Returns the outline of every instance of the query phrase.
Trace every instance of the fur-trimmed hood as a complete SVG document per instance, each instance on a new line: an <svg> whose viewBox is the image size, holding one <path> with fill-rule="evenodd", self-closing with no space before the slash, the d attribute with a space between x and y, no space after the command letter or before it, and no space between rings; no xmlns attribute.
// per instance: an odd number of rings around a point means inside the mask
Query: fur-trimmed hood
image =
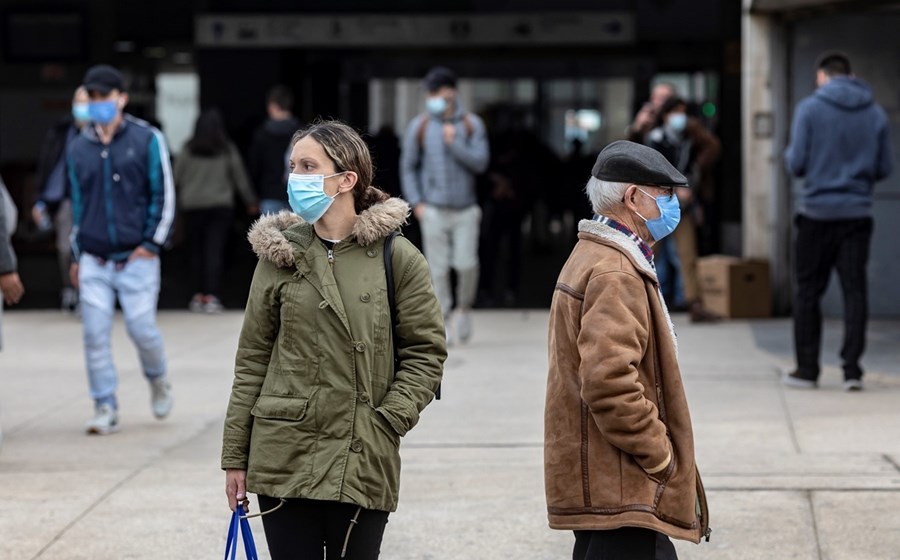
<svg viewBox="0 0 900 560"><path fill-rule="evenodd" d="M286 232L310 226L292 211L283 211L277 214L263 216L252 225L248 234L248 239L258 258L267 260L280 267L293 267L295 260L295 250ZM391 232L397 230L406 222L410 212L410 206L400 198L389 198L383 202L377 203L360 213L352 230L352 236L359 245L368 246L387 236Z"/></svg>

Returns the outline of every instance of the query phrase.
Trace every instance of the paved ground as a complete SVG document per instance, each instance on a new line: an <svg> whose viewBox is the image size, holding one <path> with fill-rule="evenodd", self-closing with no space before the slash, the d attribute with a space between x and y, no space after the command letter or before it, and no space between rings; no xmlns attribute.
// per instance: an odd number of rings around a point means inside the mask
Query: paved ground
<svg viewBox="0 0 900 560"><path fill-rule="evenodd" d="M83 436L82 425L91 413L83 370L79 324L54 312L6 313L4 321L6 350L0 356L0 411L6 436L0 458L0 557L19 559L96 559L221 558L228 515L218 463L222 419L227 399L240 313L211 317L174 312L161 314L177 399L172 418L157 423L149 413L149 393L120 323L113 341L121 378L122 433L104 438ZM867 392L843 394L833 355L839 346L839 324L827 324L827 368L819 391L785 391L777 381L776 369L790 365L790 322L783 320L692 326L677 318L682 364L697 436L698 462L709 492L714 539L700 546L677 543L681 559L900 559L900 322L876 322L871 325ZM490 312L477 314L475 343L452 352L445 375L444 400L431 406L403 445L404 469L400 510L391 517L381 556L387 559L563 559L571 556L572 535L547 529L543 503L541 432L545 366L546 312ZM255 521L258 541L264 541L261 526Z"/></svg>

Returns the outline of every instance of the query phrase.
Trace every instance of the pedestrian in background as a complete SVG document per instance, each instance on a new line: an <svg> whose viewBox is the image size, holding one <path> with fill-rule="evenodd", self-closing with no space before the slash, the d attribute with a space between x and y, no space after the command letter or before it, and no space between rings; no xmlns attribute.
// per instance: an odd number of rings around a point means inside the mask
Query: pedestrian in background
<svg viewBox="0 0 900 560"><path fill-rule="evenodd" d="M674 557L676 551L666 536L698 542L708 531L709 518L703 488L696 468L691 421L678 362L675 335L664 300L658 290L651 246L669 235L679 223L680 209L674 189L687 187L687 179L653 149L627 141L616 141L605 148L597 158L586 189L595 214L594 219L580 221L578 241L559 277L551 304L549 330L549 369L545 413L545 487L551 528L575 531L574 560L651 560Z"/></svg>
<svg viewBox="0 0 900 560"><path fill-rule="evenodd" d="M171 411L172 399L162 338L156 324L156 310L160 286L160 252L169 239L175 212L175 195L168 150L161 133L144 121L122 114L129 100L122 73L109 65L96 65L87 70L83 84L90 97L89 110L92 123L67 147L68 173L73 203L74 233L73 249L78 258L72 268L73 284L80 288L86 366L96 415L86 425L88 434L108 434L118 429L117 376L111 353L111 335L117 298L122 309L128 334L137 347L142 369L151 389L151 409L158 419L164 419Z"/></svg>
<svg viewBox="0 0 900 560"><path fill-rule="evenodd" d="M790 143L785 152L785 163L791 174L805 180L796 205L794 332L796 370L783 377L785 385L798 388L815 388L820 374L821 322L820 302L834 268L838 273L844 298L844 338L841 353L845 390L861 390L863 373L860 361L865 345L868 314L867 285L867 265L873 225L872 214L872 196L874 183L888 177L892 170L889 122L883 108L874 102L870 86L852 75L849 59L842 53L832 52L821 55L816 67L817 91L797 104L790 132Z"/></svg>
<svg viewBox="0 0 900 560"><path fill-rule="evenodd" d="M421 226L424 252L429 264L436 293L441 304L449 340L468 341L472 333L471 309L477 296L479 267L478 251L481 211L477 203L475 184L476 175L485 171L489 162L489 150L485 127L480 117L466 111L458 97L456 74L447 68L437 67L429 71L423 82L427 93L426 112L414 118L408 125L403 141L400 167L403 192ZM454 319L452 313L454 304L450 281L451 268L457 273L456 307L458 311Z"/></svg>
<svg viewBox="0 0 900 560"><path fill-rule="evenodd" d="M691 322L712 322L722 319L702 304L696 263L698 255L697 228L704 218L702 208L695 194L703 190L712 191L712 171L721 151L721 144L715 136L698 123L694 126L688 126L687 103L678 97L669 97L659 110L662 125L652 130L646 137L646 144L659 152L680 172L687 177L692 189L679 189L677 193L681 210L681 221L674 233L657 244L656 253L660 258L657 262L657 270L664 295L671 296L676 307L687 308Z"/></svg>
<svg viewBox="0 0 900 560"><path fill-rule="evenodd" d="M660 125L660 112L662 107L666 100L676 95L676 89L674 85L666 82L660 82L651 89L650 99L644 103L636 115L633 121L626 129L626 138L630 141L638 143L645 143L646 136L656 127Z"/></svg>
<svg viewBox="0 0 900 560"><path fill-rule="evenodd" d="M2 349L2 312L4 303L11 305L19 302L24 294L24 288L17 272L17 258L10 239L16 228L16 209L1 177L0 180L0 349Z"/></svg>
<svg viewBox="0 0 900 560"><path fill-rule="evenodd" d="M268 118L255 132L251 143L248 161L252 183L257 192L261 214L271 214L290 209L285 188L288 173L287 154L292 136L300 127L300 122L292 115L293 95L284 85L274 86L267 96L267 110Z"/></svg>
<svg viewBox="0 0 900 560"><path fill-rule="evenodd" d="M260 260L253 279L237 352L234 383L224 427L222 465L226 472L226 495L233 511L250 491L258 494L261 510L273 510L262 518L272 560L339 558L360 560L377 559L389 512L396 511L400 477L399 439L413 428L440 384L446 351L441 311L431 285L427 264L417 249L401 235L394 240L392 258L395 302L393 311L385 294L385 238L400 228L409 214L409 205L370 186L374 171L368 149L356 131L341 122L316 123L293 136L287 191L294 213L262 217L248 235Z"/></svg>
<svg viewBox="0 0 900 560"><path fill-rule="evenodd" d="M190 311L214 313L224 310L221 300L221 281L224 267L226 243L232 222L235 195L240 196L249 215L258 214L258 204L237 149L228 137L219 111L210 109L203 112L196 121L193 136L185 145L175 164L175 181L178 191L178 204L184 215L190 247L192 282L194 293L189 305Z"/></svg>
<svg viewBox="0 0 900 560"><path fill-rule="evenodd" d="M3 347L2 329L3 325L3 304L17 304L24 294L24 288L17 272L17 260L10 241L10 237L15 230L16 210L1 178L0 179L0 351ZM2 426L0 426L0 447L3 440Z"/></svg>
<svg viewBox="0 0 900 560"><path fill-rule="evenodd" d="M64 311L75 312L78 307L78 291L72 284L69 272L73 262L71 246L72 220L72 209L70 195L66 187L66 151L68 146L90 121L88 106L89 98L84 86L79 86L74 93L71 109L71 113L50 129L47 133L39 154L35 182L40 190L38 198L32 209L32 219L40 231L48 231L55 228L58 258L63 286L60 297L61 307Z"/></svg>

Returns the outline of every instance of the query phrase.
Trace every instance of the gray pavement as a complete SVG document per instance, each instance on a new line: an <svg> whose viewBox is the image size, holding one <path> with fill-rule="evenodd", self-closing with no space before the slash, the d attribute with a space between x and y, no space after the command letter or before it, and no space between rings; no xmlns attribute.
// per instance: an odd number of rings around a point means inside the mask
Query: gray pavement
<svg viewBox="0 0 900 560"><path fill-rule="evenodd" d="M6 437L0 455L0 559L96 559L221 558L228 516L218 462L221 431L241 315L200 316L175 312L161 313L176 398L174 414L164 422L154 421L149 408L149 391L119 320L113 344L121 380L122 432L108 437L85 437L81 426L90 415L78 322L51 312L7 312L4 322L6 350L0 356L0 416ZM900 322L872 322L866 392L842 393L836 359L841 325L831 321L826 326L826 366L820 390L787 391L778 383L777 370L791 366L790 321L778 320L695 326L676 316L682 367L695 426L699 466L709 493L713 531L710 544L677 543L681 559L900 559ZM546 312L483 312L476 315L476 337L470 345L453 349L446 368L443 400L428 407L418 427L404 439L400 509L389 521L382 557L386 559L563 559L571 556L572 535L547 529L543 499L541 438L546 359ZM265 559L264 535L259 521L254 519L255 533Z"/></svg>

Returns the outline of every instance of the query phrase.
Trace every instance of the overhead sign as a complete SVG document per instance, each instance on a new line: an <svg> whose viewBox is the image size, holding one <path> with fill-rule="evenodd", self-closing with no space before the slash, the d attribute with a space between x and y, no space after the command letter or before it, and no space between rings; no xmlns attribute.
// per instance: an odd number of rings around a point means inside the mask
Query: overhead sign
<svg viewBox="0 0 900 560"><path fill-rule="evenodd" d="M574 45L628 44L635 41L634 15L628 12L565 12L561 13L507 14L381 15L201 15L196 17L196 45L204 48L265 47L424 47Z"/></svg>

